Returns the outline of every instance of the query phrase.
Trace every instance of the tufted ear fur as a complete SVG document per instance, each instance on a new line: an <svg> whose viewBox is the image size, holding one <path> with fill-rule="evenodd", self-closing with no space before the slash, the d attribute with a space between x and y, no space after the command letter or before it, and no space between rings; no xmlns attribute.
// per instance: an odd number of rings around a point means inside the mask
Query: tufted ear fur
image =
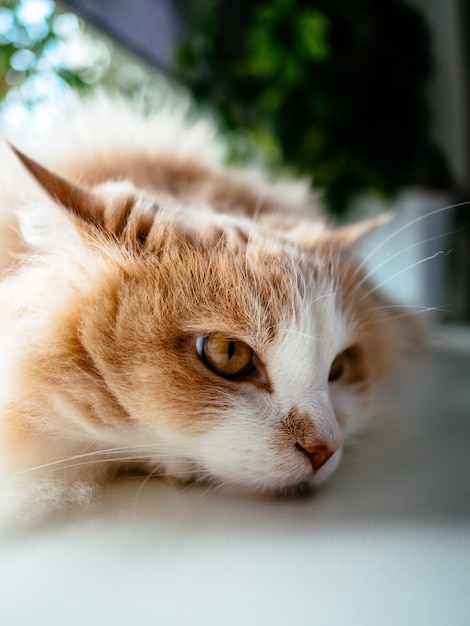
<svg viewBox="0 0 470 626"><path fill-rule="evenodd" d="M347 247L353 247L357 245L383 225L394 219L394 212L386 212L372 218L338 228L334 231L335 236L339 242Z"/></svg>
<svg viewBox="0 0 470 626"><path fill-rule="evenodd" d="M80 244L82 235L90 234L95 228L102 226L104 208L103 201L91 191L52 172L29 157L13 146L11 146L14 153L40 186L54 202L67 211L54 210L54 206L47 202L40 196L24 205L18 213L18 217L21 234L25 243L33 248L47 250L61 248L66 249Z"/></svg>
<svg viewBox="0 0 470 626"><path fill-rule="evenodd" d="M57 175L24 154L16 148L12 146L14 152L26 168L51 198L69 211L76 217L90 224L100 225L102 221L103 209L102 202L90 191Z"/></svg>

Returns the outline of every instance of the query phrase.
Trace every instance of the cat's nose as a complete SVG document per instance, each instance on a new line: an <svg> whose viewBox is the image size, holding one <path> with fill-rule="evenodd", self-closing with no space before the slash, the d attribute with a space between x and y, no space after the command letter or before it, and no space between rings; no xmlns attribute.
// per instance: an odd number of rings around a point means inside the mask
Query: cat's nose
<svg viewBox="0 0 470 626"><path fill-rule="evenodd" d="M303 453L310 462L312 466L313 471L318 471L331 457L336 452L336 448L320 443L315 443L297 442L295 445L296 449Z"/></svg>

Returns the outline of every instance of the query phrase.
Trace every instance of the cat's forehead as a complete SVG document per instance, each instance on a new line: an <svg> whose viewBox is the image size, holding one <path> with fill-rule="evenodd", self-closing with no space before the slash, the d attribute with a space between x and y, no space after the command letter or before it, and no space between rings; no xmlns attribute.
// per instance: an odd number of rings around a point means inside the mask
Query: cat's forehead
<svg viewBox="0 0 470 626"><path fill-rule="evenodd" d="M155 269L158 291L162 286L167 293L171 292L181 318L198 331L218 330L252 341L257 338L261 341L271 341L293 327L312 333L312 318L316 317L316 325L324 331L329 320L333 319L338 309L338 285L329 253L325 254L321 245L312 252L284 238L241 220L233 219L226 221L222 219L210 221L197 237L183 237L177 229L165 237L164 245L158 249L158 265Z"/></svg>
<svg viewBox="0 0 470 626"><path fill-rule="evenodd" d="M115 221L118 238L138 237L141 253L137 252L137 262L134 267L139 276L137 282L153 283L154 296L158 307L164 309L164 316L177 327L192 332L222 331L255 344L269 343L295 328L297 333L321 337L334 332L334 322L342 317L342 287L345 259L339 257L340 251L333 240L329 241L323 225L306 223L301 230L288 219L251 219L243 215L220 213L211 206L181 202L163 195L158 197L139 194L122 206L123 216L117 219L117 212L109 213Z"/></svg>

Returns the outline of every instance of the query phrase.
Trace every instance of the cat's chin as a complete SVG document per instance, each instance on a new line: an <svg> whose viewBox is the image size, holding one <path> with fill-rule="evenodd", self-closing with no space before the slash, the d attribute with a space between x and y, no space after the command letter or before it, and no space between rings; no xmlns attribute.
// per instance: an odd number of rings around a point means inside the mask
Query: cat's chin
<svg viewBox="0 0 470 626"><path fill-rule="evenodd" d="M313 473L308 473L300 478L298 477L288 478L278 484L255 485L251 490L260 493L275 497L301 497L310 495L316 492L331 476L336 470L340 462L342 455L342 448L340 448L320 469Z"/></svg>
<svg viewBox="0 0 470 626"><path fill-rule="evenodd" d="M271 485L267 486L234 484L226 485L217 482L213 483L216 487L220 485L220 489L225 491L231 495L239 495L248 497L252 496L259 497L270 500L273 499L293 499L309 497L313 496L325 481L317 481L314 476L312 478L290 483L286 482L281 485Z"/></svg>
<svg viewBox="0 0 470 626"><path fill-rule="evenodd" d="M159 475L172 484L185 486L198 485L233 494L252 495L258 495L270 498L294 498L312 495L325 483L336 470L342 457L342 447L315 473L306 471L300 476L287 475L277 480L268 475L258 474L255 480L247 480L243 482L232 477L216 476L207 469L194 463L190 471L188 469L188 461L184 461L179 464L168 466Z"/></svg>

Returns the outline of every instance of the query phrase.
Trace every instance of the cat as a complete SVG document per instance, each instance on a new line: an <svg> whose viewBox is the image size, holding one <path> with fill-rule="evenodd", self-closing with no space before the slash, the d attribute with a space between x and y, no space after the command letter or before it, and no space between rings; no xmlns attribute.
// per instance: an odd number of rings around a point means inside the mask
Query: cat
<svg viewBox="0 0 470 626"><path fill-rule="evenodd" d="M126 103L103 97L76 103L62 115L50 114L50 125L33 123L1 146L0 237L0 477L4 509L47 511L68 503L89 503L118 472L135 468L148 475L161 475L182 481L196 481L264 494L292 494L322 483L337 469L345 442L369 419L377 392L403 359L403 346L413 342L414 329L394 305L372 287L356 252L359 242L388 218L381 217L336 229L328 223L305 181L271 181L266 174L224 166L223 150L210 125L183 112L164 110L145 115Z"/></svg>

